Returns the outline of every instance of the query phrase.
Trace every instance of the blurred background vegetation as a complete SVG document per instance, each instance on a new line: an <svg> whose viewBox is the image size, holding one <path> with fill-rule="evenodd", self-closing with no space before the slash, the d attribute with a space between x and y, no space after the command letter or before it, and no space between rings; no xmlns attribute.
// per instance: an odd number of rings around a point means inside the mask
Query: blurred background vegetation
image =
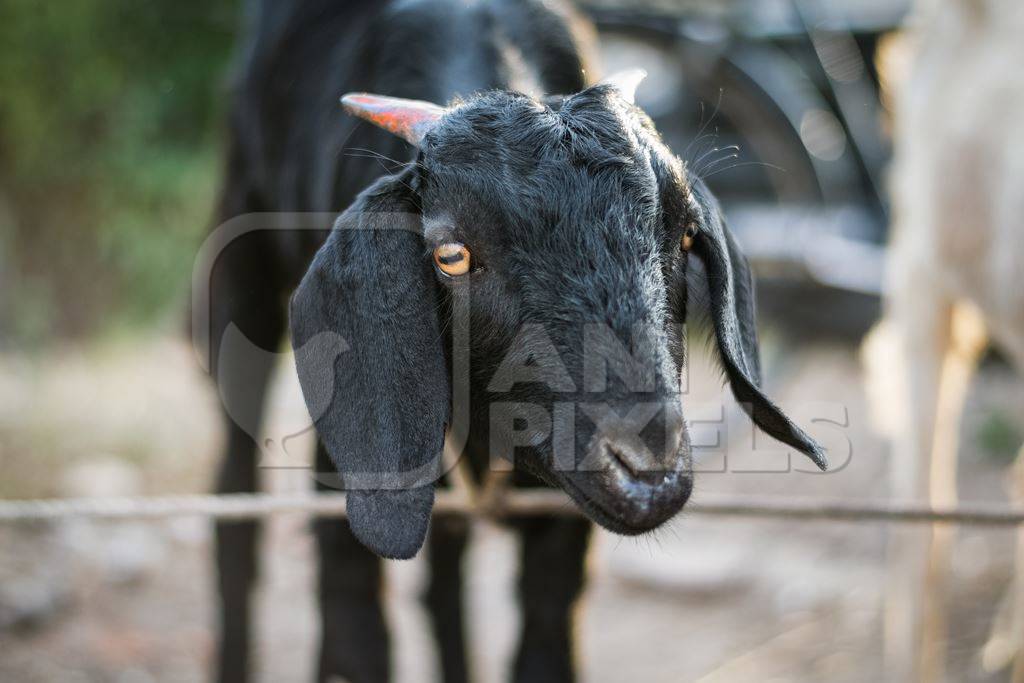
<svg viewBox="0 0 1024 683"><path fill-rule="evenodd" d="M143 323L184 324L183 299L196 248L209 224L220 175L219 133L224 97L224 79L238 22L239 0L71 0L55 4L33 0L0 1L0 213L0 292L0 346L30 348L57 340L109 334Z"/></svg>

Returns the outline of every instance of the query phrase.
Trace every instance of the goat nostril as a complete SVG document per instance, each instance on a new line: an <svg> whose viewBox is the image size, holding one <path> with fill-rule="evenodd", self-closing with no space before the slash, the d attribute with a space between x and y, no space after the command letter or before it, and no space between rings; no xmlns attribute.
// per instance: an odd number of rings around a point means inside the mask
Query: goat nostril
<svg viewBox="0 0 1024 683"><path fill-rule="evenodd" d="M616 462L622 467L636 480L651 485L663 483L666 473L655 465L650 458L620 446L606 443L603 448L610 459Z"/></svg>
<svg viewBox="0 0 1024 683"><path fill-rule="evenodd" d="M606 454L623 466L628 472L635 476L638 474L637 469L630 459L623 454L622 451L615 447L610 445L606 445L605 450Z"/></svg>

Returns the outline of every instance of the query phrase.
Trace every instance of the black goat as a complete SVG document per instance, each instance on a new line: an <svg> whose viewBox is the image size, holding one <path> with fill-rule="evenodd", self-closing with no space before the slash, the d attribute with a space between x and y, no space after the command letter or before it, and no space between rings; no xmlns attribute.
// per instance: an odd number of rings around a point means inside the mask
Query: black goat
<svg viewBox="0 0 1024 683"><path fill-rule="evenodd" d="M515 459L515 486L560 486L597 522L618 533L637 534L657 527L683 507L691 491L689 445L679 399L689 255L704 262L719 350L732 389L759 427L824 464L820 448L761 394L750 275L711 195L662 144L649 119L631 103L629 88L585 83L587 26L553 0L437 0L268 2L260 7L233 105L229 169L220 218L256 211L345 211L329 234L259 232L230 243L212 270L211 364L233 416L218 491L248 491L256 489L255 445L245 428L258 423L270 365L257 363L239 372L220 372L220 341L231 324L264 349L275 349L286 329L285 298L292 289L291 326L300 380L321 441L316 458L317 472L338 471L348 491L348 522L317 520L322 628L319 681L338 675L355 683L385 681L389 674L388 638L380 603L381 556L403 558L416 554L426 538L445 433L481 475L495 451ZM517 681L572 681L571 607L581 591L589 521L537 516L513 522L523 533L523 635L513 671ZM249 595L255 578L256 523L227 521L216 527L222 622L219 677L225 682L248 678ZM460 596L461 560L468 529L459 518L439 518L428 528L432 576L428 592L446 682L466 681ZM339 113L336 96L353 90L452 104L449 108L370 96L348 97L349 110L416 144L416 159L381 176L382 159L410 156L406 143ZM545 94L541 100L516 91L533 87Z"/></svg>

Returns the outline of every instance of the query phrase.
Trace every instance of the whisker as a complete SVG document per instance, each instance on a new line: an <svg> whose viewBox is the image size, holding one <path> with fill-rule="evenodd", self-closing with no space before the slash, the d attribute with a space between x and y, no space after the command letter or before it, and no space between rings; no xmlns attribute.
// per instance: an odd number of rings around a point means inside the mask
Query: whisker
<svg viewBox="0 0 1024 683"><path fill-rule="evenodd" d="M737 152L732 154L728 154L712 160L708 163L701 167L697 174L702 177L706 177L705 174L721 164L741 157Z"/></svg>
<svg viewBox="0 0 1024 683"><path fill-rule="evenodd" d="M717 147L707 152L693 162L693 166L700 168L703 160L714 153L719 152L725 152L732 151L738 154L741 149L736 145L732 145L720 148ZM719 160L712 159L712 160L708 165L715 163ZM707 167L706 165L702 170Z"/></svg>
<svg viewBox="0 0 1024 683"><path fill-rule="evenodd" d="M693 156L688 162L691 165L695 166L699 160L715 148L714 146L717 141L717 134L707 135L703 136L704 137L709 138L708 143L699 145Z"/></svg>
<svg viewBox="0 0 1024 683"><path fill-rule="evenodd" d="M718 130L717 126L713 132L707 132L694 139L687 148L687 151L695 145L697 145L697 150L691 157L691 159L698 158L708 151L712 147L714 146L718 138ZM707 144L701 144L703 140L707 140Z"/></svg>
<svg viewBox="0 0 1024 683"><path fill-rule="evenodd" d="M367 148L351 147L344 151L350 150L356 152L362 152L393 163L401 165L406 165L412 162L406 162L397 160L372 149Z"/></svg>
<svg viewBox="0 0 1024 683"><path fill-rule="evenodd" d="M786 169L770 163L751 161L749 162L743 162L715 170L715 171L703 177L705 179L724 171L731 170L736 168L754 165L757 166L762 166L785 173Z"/></svg>
<svg viewBox="0 0 1024 683"><path fill-rule="evenodd" d="M718 97L714 111L708 121L702 123L701 128L698 130L696 138L698 141L715 118L719 112L724 92L724 88L719 88ZM703 119L705 103L702 100L700 104L701 110L701 119ZM685 157L693 143L692 140L690 144L684 151L683 156Z"/></svg>
<svg viewBox="0 0 1024 683"><path fill-rule="evenodd" d="M385 164L385 160L391 161L401 167L409 166L411 162L398 162L383 155L375 155L372 150L354 150L357 151L366 151L372 153L368 155L355 155L344 153L347 156L351 156L357 158L366 158L375 160L384 171L386 175L395 175L399 169L390 168ZM409 189L415 196L416 190L407 181L400 180L403 186Z"/></svg>
<svg viewBox="0 0 1024 683"><path fill-rule="evenodd" d="M694 138L688 145L684 154L687 154L692 147L701 143L704 139L709 138L715 138L718 133L704 133Z"/></svg>

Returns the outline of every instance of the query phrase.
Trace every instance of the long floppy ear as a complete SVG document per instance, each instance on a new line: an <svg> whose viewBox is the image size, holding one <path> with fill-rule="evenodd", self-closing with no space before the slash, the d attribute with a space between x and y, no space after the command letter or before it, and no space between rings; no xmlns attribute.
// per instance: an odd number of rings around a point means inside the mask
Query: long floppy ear
<svg viewBox="0 0 1024 683"><path fill-rule="evenodd" d="M436 312L435 281L429 262L424 258L420 219L410 171L377 180L344 212L316 256L291 301L291 330L300 384L316 429L346 487L348 521L359 541L381 556L399 559L412 558L423 544L431 514L450 400L442 338Z"/></svg>
<svg viewBox="0 0 1024 683"><path fill-rule="evenodd" d="M827 467L827 459L821 446L795 424L760 390L761 374L755 316L754 286L747 261L726 226L719 204L702 181L696 180L691 188L701 215L691 250L704 264L707 275L712 317L718 347L733 394L758 427L776 439L797 449L809 457L824 471Z"/></svg>

